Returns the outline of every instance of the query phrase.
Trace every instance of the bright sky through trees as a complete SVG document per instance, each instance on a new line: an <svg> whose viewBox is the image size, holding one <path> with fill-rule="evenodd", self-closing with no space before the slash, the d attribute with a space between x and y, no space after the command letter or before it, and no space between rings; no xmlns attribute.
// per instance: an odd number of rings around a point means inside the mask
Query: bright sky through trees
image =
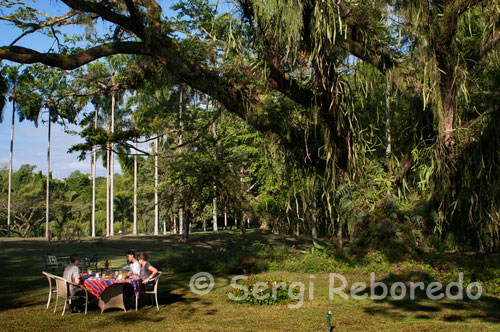
<svg viewBox="0 0 500 332"><path fill-rule="evenodd" d="M43 112L37 129L32 122L25 121L21 123L16 119L14 146L14 169L18 169L21 165L26 164L37 165L37 170L46 173L47 143L47 112ZM78 153L67 154L68 149L74 144L83 143L83 138L65 133L63 126L54 125L52 129L52 149L51 153L53 178L65 178L75 170L79 170L83 173L90 173L90 159L78 161ZM0 125L0 168L8 167L10 142L12 105L8 103L4 111L4 120ZM53 42L47 38L37 33L26 36L15 45L48 49ZM0 24L0 41L1 45L7 45L20 35L19 30L2 20ZM49 13L62 14L66 6L60 2L47 1L42 3L41 9ZM105 170L102 165L102 161L97 163L97 176L105 176ZM79 126L69 125L67 129L72 130L80 130ZM81 27L74 27L67 31L81 32ZM121 172L120 164L116 162L115 172Z"/></svg>

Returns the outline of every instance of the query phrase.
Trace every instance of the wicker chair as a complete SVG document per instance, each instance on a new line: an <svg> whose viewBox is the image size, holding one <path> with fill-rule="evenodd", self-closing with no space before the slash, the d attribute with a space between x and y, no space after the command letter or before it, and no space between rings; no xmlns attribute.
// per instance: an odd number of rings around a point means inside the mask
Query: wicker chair
<svg viewBox="0 0 500 332"><path fill-rule="evenodd" d="M64 305L63 310L61 315L64 315L66 307L70 300L75 298L84 297L82 296L71 296L70 293L69 286L72 285L78 287L83 290L84 290L85 294L85 314L87 314L88 298L88 292L86 288L68 281L62 277L56 276L52 276L55 280L56 286L56 302L54 310L54 314L56 312L59 298L64 298Z"/></svg>
<svg viewBox="0 0 500 332"><path fill-rule="evenodd" d="M116 308L124 310L126 313L126 310L123 299L123 291L124 283L115 283L105 288L99 297L99 302L98 304L101 310L101 314L106 310L112 308Z"/></svg>
<svg viewBox="0 0 500 332"><path fill-rule="evenodd" d="M50 273L43 271L42 274L46 276L49 284L49 294L46 308L48 309L49 307L53 292L54 293L56 293L57 289L52 287L53 283L52 282L53 279L55 283L55 278L56 276Z"/></svg>
<svg viewBox="0 0 500 332"><path fill-rule="evenodd" d="M152 291L140 291L140 294L148 294L153 295L156 303L157 310L159 311L158 298L158 294L157 294L159 279L162 273L162 271L158 271L157 275L152 279L151 279L150 283L154 283L154 287ZM138 299L136 296L136 312L138 308Z"/></svg>

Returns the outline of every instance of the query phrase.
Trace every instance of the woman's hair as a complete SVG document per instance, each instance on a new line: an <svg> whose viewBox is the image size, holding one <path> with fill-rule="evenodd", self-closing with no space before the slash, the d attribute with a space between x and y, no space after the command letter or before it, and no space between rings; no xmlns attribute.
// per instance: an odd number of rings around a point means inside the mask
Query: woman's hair
<svg viewBox="0 0 500 332"><path fill-rule="evenodd" d="M138 260L141 259L145 261L148 261L149 257L149 254L146 252L140 252L139 254L138 252L137 258Z"/></svg>
<svg viewBox="0 0 500 332"><path fill-rule="evenodd" d="M127 255L132 255L135 259L136 256L134 251L130 250L125 253Z"/></svg>

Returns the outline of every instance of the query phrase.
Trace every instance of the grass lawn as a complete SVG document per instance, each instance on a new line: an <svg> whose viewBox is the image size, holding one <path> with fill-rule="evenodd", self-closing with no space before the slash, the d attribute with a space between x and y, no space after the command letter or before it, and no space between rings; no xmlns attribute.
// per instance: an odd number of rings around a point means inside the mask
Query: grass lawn
<svg viewBox="0 0 500 332"><path fill-rule="evenodd" d="M213 291L206 295L200 296L190 292L189 285L191 275L202 270L182 271L181 267L187 249L192 257L208 252L216 262L219 254L236 236L228 231L217 235L194 233L188 246L178 242L178 237L173 235L156 237L117 237L106 240L100 248L91 248L91 240L85 239L80 243L68 243L58 242L50 244L40 239L0 239L0 257L3 266L0 281L2 288L0 295L0 330L5 331L192 331L326 331L326 312L331 309L336 331L500 331L500 301L497 297L485 295L478 301L431 300L419 298L413 301L388 299L383 301L344 299L337 296L329 300L329 278L326 272L311 273L261 270L257 275L264 277L282 276L290 281L300 281L306 284L305 301L300 309L289 309L290 302L267 306L252 306L248 304L238 304L228 299L229 281L237 273L219 273L215 275L216 283ZM101 315L97 306L90 306L88 315L67 313L64 317L60 317L60 306L57 314L45 309L48 290L47 279L40 273L44 269L43 254L68 255L74 252L86 254L99 253L100 267L107 258L113 268L122 266L125 260L124 252L129 249L150 251L152 263L170 267L160 280L159 289L160 312L148 305L135 312L108 311ZM248 243L259 241L279 250L293 246L309 249L307 239L252 232L246 236ZM349 283L369 280L368 273L355 273L345 275ZM310 274L314 275L314 299L309 300ZM253 262L250 257L241 263L241 269L246 271Z"/></svg>

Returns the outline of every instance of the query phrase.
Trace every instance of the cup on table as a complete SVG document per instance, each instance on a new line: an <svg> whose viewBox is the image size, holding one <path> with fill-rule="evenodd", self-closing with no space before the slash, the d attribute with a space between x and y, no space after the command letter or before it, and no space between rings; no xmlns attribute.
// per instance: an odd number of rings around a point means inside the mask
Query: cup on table
<svg viewBox="0 0 500 332"><path fill-rule="evenodd" d="M95 278L100 278L100 274L98 271L95 276L97 277Z"/></svg>

